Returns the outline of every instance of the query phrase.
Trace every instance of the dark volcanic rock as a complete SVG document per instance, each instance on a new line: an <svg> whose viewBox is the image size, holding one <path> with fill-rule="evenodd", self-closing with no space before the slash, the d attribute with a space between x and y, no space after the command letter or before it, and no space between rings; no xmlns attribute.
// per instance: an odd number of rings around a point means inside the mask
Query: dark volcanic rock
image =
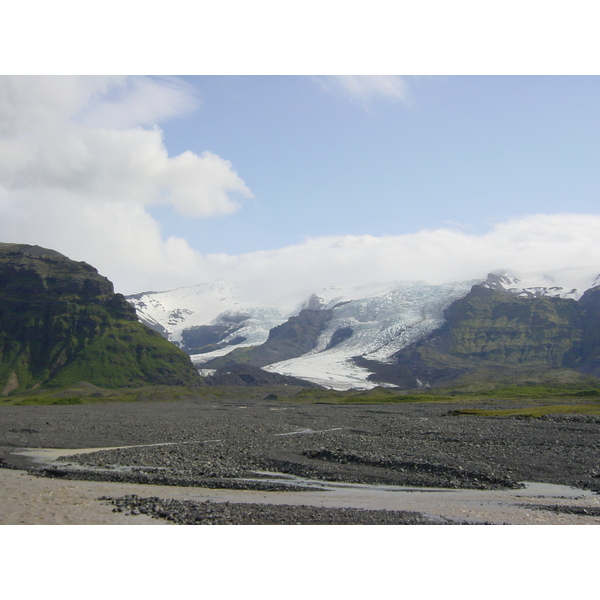
<svg viewBox="0 0 600 600"><path fill-rule="evenodd" d="M307 388L324 389L317 384L304 380L289 376L281 375L277 373L266 371L257 367L239 364L232 365L218 369L215 374L204 378L204 384L208 386L234 385L249 386L278 385L288 385L299 386Z"/></svg>
<svg viewBox="0 0 600 600"><path fill-rule="evenodd" d="M181 337L181 347L187 354L200 354L220 349L229 345L235 345L243 343L246 339L244 336L237 336L226 342L222 341L230 336L243 326L243 321L241 322L230 323L225 322L212 325L193 326L183 330Z"/></svg>
<svg viewBox="0 0 600 600"><path fill-rule="evenodd" d="M279 401L251 403L241 407L238 402L212 401L66 406L3 406L0 424L0 452L4 452L4 465L39 470L43 466L45 476L177 485L255 489L295 489L304 482L280 477L270 481L256 472L277 472L312 479L355 483L485 489L512 487L523 481L547 482L600 491L599 462L600 416L553 416L540 419L490 418L468 415L448 415L461 405L304 405ZM125 447L67 457L54 467L32 464L12 452L19 447Z"/></svg>
<svg viewBox="0 0 600 600"><path fill-rule="evenodd" d="M330 349L349 339L354 333L352 327L344 327L335 331L332 336L326 349Z"/></svg>
<svg viewBox="0 0 600 600"><path fill-rule="evenodd" d="M118 498L102 497L98 500L109 502L115 506L114 512L124 512L130 515L144 514L185 525L343 525L354 524L377 525L432 525L449 524L447 520L428 518L417 512L403 511L371 510L348 508L328 508L305 506L218 502L207 501L203 502L183 501L153 497L144 498L136 495L130 495Z"/></svg>
<svg viewBox="0 0 600 600"><path fill-rule="evenodd" d="M284 323L270 330L269 336L266 342L258 346L247 349L237 349L225 356L214 359L204 364L203 368L219 368L238 363L242 363L257 367L261 367L277 362L299 357L313 349L320 333L333 314L333 310L315 310L305 309L300 312L298 316L291 317Z"/></svg>

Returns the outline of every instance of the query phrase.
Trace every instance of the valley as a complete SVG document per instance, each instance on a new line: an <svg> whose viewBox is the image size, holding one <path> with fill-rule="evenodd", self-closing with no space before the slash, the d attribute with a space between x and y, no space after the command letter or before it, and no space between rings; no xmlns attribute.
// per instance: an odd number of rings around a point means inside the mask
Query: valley
<svg viewBox="0 0 600 600"><path fill-rule="evenodd" d="M218 373L220 385L232 365L258 367L336 390L370 389L379 385L407 389L434 388L448 384L462 385L465 379L485 380L490 371L504 372L504 384L516 381L525 367L531 369L533 379L543 378L552 369L571 369L595 377L600 373L600 298L597 273L564 272L551 275L524 273L520 277L491 273L484 279L435 284L411 281L342 288L327 288L288 304L275 302L274 306L253 306L242 298L242 292L224 282L128 297L142 322L153 324L163 335L191 355L192 362L208 379Z"/></svg>
<svg viewBox="0 0 600 600"><path fill-rule="evenodd" d="M177 523L423 524L542 523L599 523L600 463L600 286L594 273L562 274L562 279L539 274L525 278L490 273L486 279L433 284L411 281L326 289L297 298L275 299L271 306L254 304L233 286L222 281L165 292L146 292L125 298L91 265L73 261L53 250L21 244L0 244L0 476L19 495L15 473L21 473L26 504L35 501L36 489L59 485L41 481L96 483L97 497L86 496L89 522L126 522L122 518L142 515ZM12 505L0 506L0 522L48 522L32 508L30 521ZM71 506L50 509L60 523ZM487 507L476 513L467 508L476 504ZM120 517L108 520L107 506Z"/></svg>

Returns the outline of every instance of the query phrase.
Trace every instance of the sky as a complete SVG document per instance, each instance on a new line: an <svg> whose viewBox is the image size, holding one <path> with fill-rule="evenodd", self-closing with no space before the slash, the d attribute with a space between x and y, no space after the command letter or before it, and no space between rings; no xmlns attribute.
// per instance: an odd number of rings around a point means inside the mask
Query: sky
<svg viewBox="0 0 600 600"><path fill-rule="evenodd" d="M0 240L42 245L93 265L123 293L168 289L221 279L234 282L261 301L273 295L302 293L325 286L412 279L435 282L485 276L490 270L600 270L597 233L600 229L600 76L374 76L3 76L0 80Z"/></svg>

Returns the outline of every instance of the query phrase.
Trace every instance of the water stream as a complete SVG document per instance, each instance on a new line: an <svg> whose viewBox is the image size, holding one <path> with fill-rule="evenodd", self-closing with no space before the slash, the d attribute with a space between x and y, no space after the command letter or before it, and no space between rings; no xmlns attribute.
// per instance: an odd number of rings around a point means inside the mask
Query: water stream
<svg viewBox="0 0 600 600"><path fill-rule="evenodd" d="M253 481L283 483L289 486L288 490L275 492L146 485L140 485L139 495L150 495L158 493L162 496L201 501L255 502L270 504L303 505L333 507L416 511L432 517L444 517L450 521L524 524L533 523L600 524L600 517L573 515L560 515L534 509L535 505L564 505L600 508L600 496L590 491L562 485L534 482L523 482L524 489L484 490L433 488L421 488L402 486L348 483L309 479L283 473L256 471L257 478L241 478L237 481ZM58 458L78 454L126 448L172 445L170 443L131 446L70 449L36 448L24 448L12 452L38 465L89 470L89 467L74 466ZM137 467L96 467L106 470L141 468ZM311 491L297 491L298 487L311 488ZM108 489L113 484L106 482ZM206 442L219 440L200 440Z"/></svg>

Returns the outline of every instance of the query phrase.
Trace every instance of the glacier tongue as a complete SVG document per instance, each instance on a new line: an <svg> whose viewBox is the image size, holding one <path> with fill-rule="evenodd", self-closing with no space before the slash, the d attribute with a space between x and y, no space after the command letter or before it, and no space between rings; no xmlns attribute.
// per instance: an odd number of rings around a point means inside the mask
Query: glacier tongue
<svg viewBox="0 0 600 600"><path fill-rule="evenodd" d="M263 367L265 370L304 379L334 390L361 389L370 389L379 385L366 381L371 372L358 366L349 358L341 353L325 352L321 353L305 355L299 358L284 361Z"/></svg>
<svg viewBox="0 0 600 600"><path fill-rule="evenodd" d="M286 375L291 375L336 389L376 387L367 380L370 372L355 365L351 357L358 356L383 361L402 348L428 334L443 323L443 312L453 301L466 295L474 284L481 283L480 279L436 285L419 282L407 282L397 283L382 295L354 300L343 304L334 309L332 317L325 327L312 351L300 357L269 365L264 369ZM345 331L348 337L332 347L331 342L337 331Z"/></svg>

